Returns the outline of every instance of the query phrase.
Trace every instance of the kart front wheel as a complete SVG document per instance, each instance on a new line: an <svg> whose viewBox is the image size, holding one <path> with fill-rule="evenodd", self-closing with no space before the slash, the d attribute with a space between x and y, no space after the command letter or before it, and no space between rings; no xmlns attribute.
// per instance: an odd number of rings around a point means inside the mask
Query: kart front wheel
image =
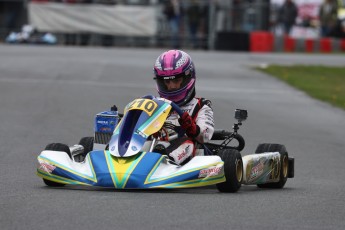
<svg viewBox="0 0 345 230"><path fill-rule="evenodd" d="M277 182L268 183L264 184L258 184L256 185L260 188L272 188L279 189L283 188L286 182L288 177L289 167L289 159L287 151L285 146L284 145L276 144L271 144L266 143L258 145L258 146L255 152L255 154L259 154L267 152L279 152L280 154L280 163L279 167L275 167L272 169L272 173L279 174L279 181Z"/></svg>
<svg viewBox="0 0 345 230"><path fill-rule="evenodd" d="M233 193L237 192L240 188L242 183L243 177L243 165L242 158L240 152L234 149L223 149L218 152L218 156L224 161L224 172L226 180L227 181L217 184L217 188L220 192Z"/></svg>
<svg viewBox="0 0 345 230"><path fill-rule="evenodd" d="M85 157L86 155L93 150L94 142L94 137L84 137L80 139L79 144L80 146L81 144L84 148L84 153L82 154L85 159Z"/></svg>
<svg viewBox="0 0 345 230"><path fill-rule="evenodd" d="M71 159L71 153L69 147L67 145L59 143L51 143L46 146L45 150L59 151L66 152ZM61 187L65 185L66 184L63 184L52 181L45 179L43 179L43 181L47 186L56 187Z"/></svg>

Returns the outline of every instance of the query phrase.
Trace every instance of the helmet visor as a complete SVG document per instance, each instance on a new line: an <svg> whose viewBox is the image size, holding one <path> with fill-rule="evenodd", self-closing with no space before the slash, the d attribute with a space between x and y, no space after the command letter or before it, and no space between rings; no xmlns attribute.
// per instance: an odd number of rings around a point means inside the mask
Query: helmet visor
<svg viewBox="0 0 345 230"><path fill-rule="evenodd" d="M188 85L192 78L191 75L185 75L184 73L182 74L171 76L156 76L154 79L156 80L159 91L166 93L171 93L179 91L182 89L183 89Z"/></svg>

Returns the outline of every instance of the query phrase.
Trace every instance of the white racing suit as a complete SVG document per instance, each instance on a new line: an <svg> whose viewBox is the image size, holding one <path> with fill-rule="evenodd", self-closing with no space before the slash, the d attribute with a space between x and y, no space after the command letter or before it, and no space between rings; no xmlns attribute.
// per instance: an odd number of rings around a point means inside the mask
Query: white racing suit
<svg viewBox="0 0 345 230"><path fill-rule="evenodd" d="M166 152L170 159L172 159L176 164L182 165L189 161L193 157L195 156L195 152L196 142L201 143L208 142L211 138L213 134L214 130L214 124L213 111L211 107L211 102L203 98L194 98L186 104L180 107L183 112L188 112L191 117L200 128L200 133L194 138L190 138L186 136L177 139L170 142L166 147ZM180 126L178 120L179 116L175 111L167 118L167 122L171 122L173 125Z"/></svg>

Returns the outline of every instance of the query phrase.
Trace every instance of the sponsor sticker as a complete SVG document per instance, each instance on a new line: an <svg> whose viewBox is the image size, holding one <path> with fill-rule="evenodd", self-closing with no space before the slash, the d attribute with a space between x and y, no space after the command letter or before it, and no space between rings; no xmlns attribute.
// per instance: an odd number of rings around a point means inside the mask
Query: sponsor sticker
<svg viewBox="0 0 345 230"><path fill-rule="evenodd" d="M184 151L177 156L178 160L179 161L187 155L187 153L188 152Z"/></svg>
<svg viewBox="0 0 345 230"><path fill-rule="evenodd" d="M213 167L206 169L200 170L199 174L199 178L205 177L216 176L220 174L223 168L223 166L213 166Z"/></svg>
<svg viewBox="0 0 345 230"><path fill-rule="evenodd" d="M162 125L163 124L159 121L155 121L153 125L154 128L160 128Z"/></svg>
<svg viewBox="0 0 345 230"><path fill-rule="evenodd" d="M252 180L260 176L261 175L262 175L264 167L263 161L262 163L261 161L257 164L259 165L257 165L252 168L249 180Z"/></svg>
<svg viewBox="0 0 345 230"><path fill-rule="evenodd" d="M162 78L165 80L172 80L176 78L176 76L166 76Z"/></svg>
<svg viewBox="0 0 345 230"><path fill-rule="evenodd" d="M51 173L52 173L52 171L57 167L53 165L52 165L45 161L39 160L39 165L40 163L39 169L46 172Z"/></svg>
<svg viewBox="0 0 345 230"><path fill-rule="evenodd" d="M102 132L110 132L113 130L111 128L107 127L101 127L100 130Z"/></svg>

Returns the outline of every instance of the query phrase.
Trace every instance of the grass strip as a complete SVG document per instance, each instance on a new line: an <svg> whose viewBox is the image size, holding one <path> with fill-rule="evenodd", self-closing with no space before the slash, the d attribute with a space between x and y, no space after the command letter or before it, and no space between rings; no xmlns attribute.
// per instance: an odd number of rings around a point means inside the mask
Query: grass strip
<svg viewBox="0 0 345 230"><path fill-rule="evenodd" d="M329 103L340 108L345 109L345 67L316 66L295 65L291 66L270 65L265 68L256 68L256 69L273 76L284 81L290 85L305 92L312 97Z"/></svg>

